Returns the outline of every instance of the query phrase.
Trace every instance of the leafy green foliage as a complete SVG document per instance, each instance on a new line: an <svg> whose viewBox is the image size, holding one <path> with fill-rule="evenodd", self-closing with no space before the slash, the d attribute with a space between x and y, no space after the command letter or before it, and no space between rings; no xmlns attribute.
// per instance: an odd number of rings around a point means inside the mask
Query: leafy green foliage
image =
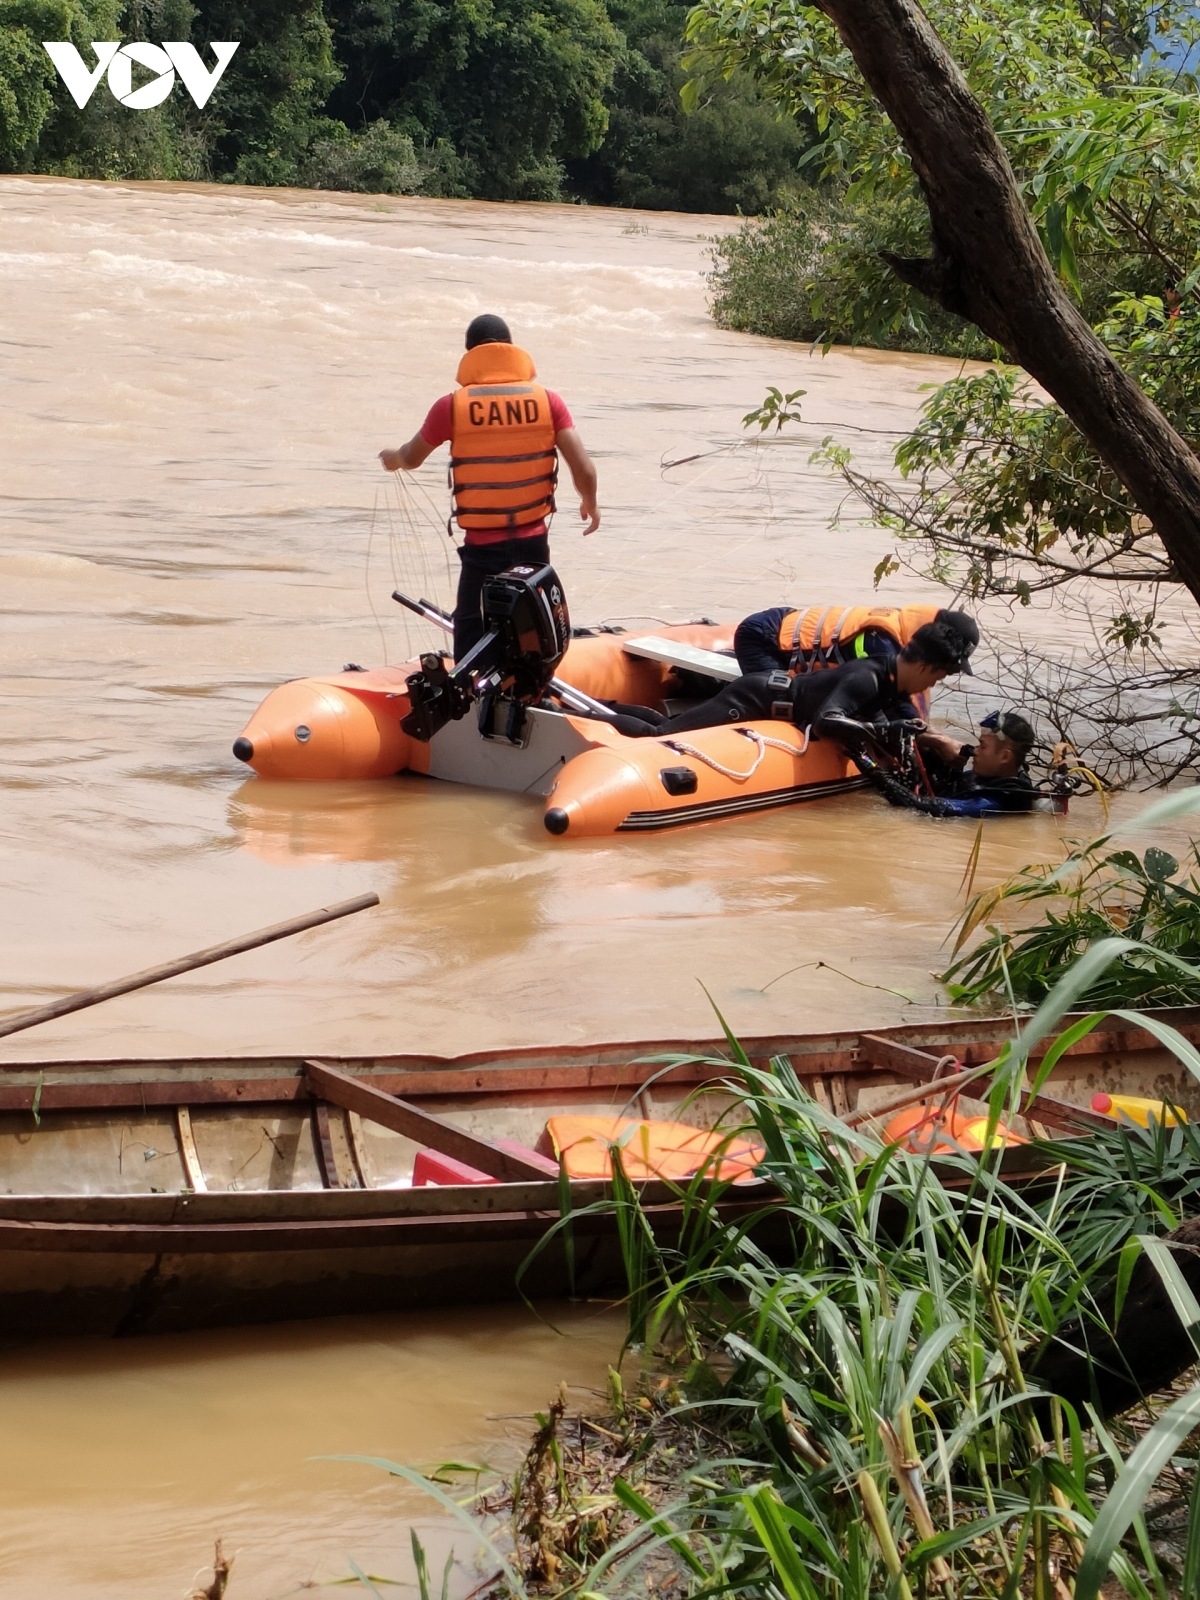
<svg viewBox="0 0 1200 1600"><path fill-rule="evenodd" d="M16 171L26 150L34 144L52 106L51 87L54 81L54 68L42 46L43 39L58 40L69 37L73 9L69 0L0 0L0 170Z"/></svg>
<svg viewBox="0 0 1200 1600"><path fill-rule="evenodd" d="M606 92L611 82L621 41L599 0L328 0L328 11L345 77L327 110L351 126L384 117L422 146L444 141L458 157L451 182L487 199L546 199L559 197L564 160L586 156L602 142L607 126Z"/></svg>
<svg viewBox="0 0 1200 1600"><path fill-rule="evenodd" d="M743 417L744 427L758 426L760 433L767 431L773 423L777 433L786 423L802 421L802 416L798 401L807 393L802 388L785 393L772 386L768 390L767 395L762 405Z"/></svg>
<svg viewBox="0 0 1200 1600"><path fill-rule="evenodd" d="M765 99L747 75L715 86L691 117L680 104L682 35L688 6L675 0L350 0L50 0L0 0L0 170L36 170L95 177L222 178L239 182L509 199L560 199L565 191L602 203L719 212L763 210L790 195L809 134ZM92 38L189 39L203 50L212 38L239 39L239 54L202 113L179 93L157 108L130 115L101 88L81 112L63 92L40 41L67 36L89 61Z"/></svg>
<svg viewBox="0 0 1200 1600"><path fill-rule="evenodd" d="M927 219L923 205L912 198L851 201L832 187L804 187L770 215L744 224L741 230L716 242L711 280L713 316L720 327L827 345L837 342L985 358L995 349L982 335L892 276L881 254L920 255L927 249Z"/></svg>
<svg viewBox="0 0 1200 1600"><path fill-rule="evenodd" d="M1150 846L1140 858L1132 849L1110 849L1107 835L1079 848L1060 867L1028 866L1001 885L975 896L961 918L956 949L982 925L988 937L941 975L956 1003L971 1004L990 996L1026 1005L1039 1004L1085 950L1101 939L1118 937L1132 944L1077 997L1081 1007L1162 1006L1200 1003L1200 879L1164 850ZM1042 921L1011 930L996 919L1036 905L1046 912Z"/></svg>
<svg viewBox="0 0 1200 1600"><path fill-rule="evenodd" d="M203 0L196 10L192 38L242 40L238 54L209 103L205 139L214 176L255 184L292 184L300 181L303 161L313 138L323 129L322 108L342 73L333 56L331 30L318 0Z"/></svg>
<svg viewBox="0 0 1200 1600"><path fill-rule="evenodd" d="M216 0L198 6L182 0L64 0L65 27L49 26L38 38L69 37L89 63L93 39L151 40L190 39L205 53L210 39L239 40L236 68L225 73L204 111L198 111L187 96L177 91L158 107L130 114L101 86L81 110L64 90L39 43L36 53L46 65L47 105L17 157L0 155L11 166L78 177L191 179L221 177L248 182L294 183L316 133L324 127L319 110L339 75L319 0L303 0L296 6L281 0ZM22 9L11 2L0 9L0 104L4 101L5 62L21 39L8 14Z"/></svg>
<svg viewBox="0 0 1200 1600"><path fill-rule="evenodd" d="M331 123L329 137L315 139L307 153L303 166L303 181L310 187L337 190L400 194L412 193L421 187L425 172L417 158L412 139L381 118L358 135L351 134L341 123Z"/></svg>
<svg viewBox="0 0 1200 1600"><path fill-rule="evenodd" d="M1062 1140L1044 1145L1045 1155L1062 1159L1065 1169L1058 1207L1071 1221L1065 1244L1076 1270L1087 1280L1099 1273L1112 1276L1128 1243L1135 1235L1174 1228L1186 1217L1200 1215L1200 1127L1187 1121L1176 1124L1151 1119L1148 1129L1125 1120L1113 1122L1111 1128L1093 1130L1087 1138ZM1126 1266L1131 1267L1137 1251L1124 1258Z"/></svg>
<svg viewBox="0 0 1200 1600"><path fill-rule="evenodd" d="M757 213L782 201L799 186L797 166L810 141L809 131L769 103L745 73L713 85L688 115L679 96L685 80L681 60L688 5L670 0L609 0L609 15L625 40L606 99L610 122L603 144L588 158L567 163L571 191L594 203L718 213Z"/></svg>
<svg viewBox="0 0 1200 1600"><path fill-rule="evenodd" d="M192 103L175 94L160 106L130 115L102 86L81 110L55 79L51 107L34 145L21 165L73 177L194 179L210 176L207 156L196 118L187 115ZM188 38L195 11L189 0L103 0L71 4L69 36L86 63L94 60L91 44L94 39L157 40ZM144 74L135 67L133 77L135 88Z"/></svg>
<svg viewBox="0 0 1200 1600"><path fill-rule="evenodd" d="M1064 0L977 0L965 5L943 0L926 8L1004 142L1050 256L1094 323L1103 319L1114 296L1158 295L1177 303L1195 293L1200 192L1196 163L1199 105L1193 84L1149 47L1151 17L1159 50L1185 55L1198 30L1192 7L1135 0L1095 6ZM717 313L730 325L784 336L983 356L993 353L980 334L933 307L887 268L882 255L923 256L931 249L926 210L898 136L871 97L827 18L796 0L700 0L689 19L686 96L695 101L729 74L750 74L766 97L813 129L816 140L805 167L828 186L794 217L784 211L761 240L756 229L723 248L716 273ZM774 280L790 270L802 280L775 314Z"/></svg>
<svg viewBox="0 0 1200 1600"><path fill-rule="evenodd" d="M1147 63L1151 21L1162 44L1185 42L1198 34L1191 6L1119 0L1095 7L1067 0L933 0L925 9L1005 143L1019 177L1025 182L1044 233L1055 232L1060 265L1066 248L1079 257L1079 227L1103 210L1103 199L1090 208L1081 190L1105 182L1114 153L1129 140L1131 129L1117 116L1110 127L1101 110L1110 99L1121 105L1126 88L1151 82L1168 102L1176 73ZM915 179L896 133L868 90L831 22L817 7L798 0L699 0L688 19L688 99L695 104L710 83L745 70L786 113L809 119L820 140L812 165L826 180L847 188L850 199L915 198ZM1077 120L1086 114L1096 121L1094 148L1076 152ZM1157 163L1164 177L1178 149L1173 143ZM1077 183L1073 161L1087 157ZM1123 168L1110 181L1120 192ZM1131 173L1139 164L1125 157Z"/></svg>
<svg viewBox="0 0 1200 1600"><path fill-rule="evenodd" d="M1087 578L1118 587L1122 595L1134 585L1173 582L1173 566L1145 518L1138 513L1125 488L1056 405L1040 402L1018 369L1000 367L941 385L925 405L920 423L899 445L894 458L904 481L899 485L859 475L843 452L833 462L879 521L898 532L903 563L978 597L1003 594L1027 605L1033 596ZM1116 301L1100 330L1132 375L1186 437L1200 437L1200 307L1171 311L1159 296L1143 296ZM1108 637L1128 650L1158 643L1156 608L1152 594L1138 611L1126 604L1111 620Z"/></svg>

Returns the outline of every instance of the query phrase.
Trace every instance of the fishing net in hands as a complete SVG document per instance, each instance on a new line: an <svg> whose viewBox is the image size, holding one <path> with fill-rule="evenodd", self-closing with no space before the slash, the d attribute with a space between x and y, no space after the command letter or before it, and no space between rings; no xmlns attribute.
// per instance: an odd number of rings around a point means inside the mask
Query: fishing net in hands
<svg viewBox="0 0 1200 1600"><path fill-rule="evenodd" d="M369 525L364 577L368 605L379 633L385 666L398 654L399 660L411 660L424 651L447 648L448 635L440 627L395 604L390 598L394 589L429 602L449 613L453 608L458 578L457 546L442 509L417 474L397 470L376 483Z"/></svg>

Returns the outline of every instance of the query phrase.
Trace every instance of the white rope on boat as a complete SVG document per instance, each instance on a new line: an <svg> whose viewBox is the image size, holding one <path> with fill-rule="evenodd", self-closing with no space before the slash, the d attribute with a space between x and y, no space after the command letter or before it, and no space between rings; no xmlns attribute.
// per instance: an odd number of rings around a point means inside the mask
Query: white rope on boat
<svg viewBox="0 0 1200 1600"><path fill-rule="evenodd" d="M678 753L688 755L733 781L745 782L756 773L764 758L768 747L778 749L790 755L803 755L807 751L811 733L811 727L804 729L803 742L799 747L748 728L739 727L734 730L751 740L757 746L757 754L750 768L743 773L724 765L705 752L683 741L673 740L663 741L667 746Z"/></svg>
<svg viewBox="0 0 1200 1600"><path fill-rule="evenodd" d="M787 742L759 734L753 730L740 727L734 730L751 739L758 741L763 745L778 749L786 753L794 755L802 755L806 753L809 745L811 734L811 725L804 730L802 744L798 747Z"/></svg>

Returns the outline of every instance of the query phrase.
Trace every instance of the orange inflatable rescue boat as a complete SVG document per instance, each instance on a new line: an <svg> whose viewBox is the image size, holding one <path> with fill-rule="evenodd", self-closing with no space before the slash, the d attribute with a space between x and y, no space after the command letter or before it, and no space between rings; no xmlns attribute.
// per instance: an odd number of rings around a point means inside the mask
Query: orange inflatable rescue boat
<svg viewBox="0 0 1200 1600"><path fill-rule="evenodd" d="M406 772L542 798L545 826L551 834L571 838L652 830L746 813L840 794L866 786L858 770L838 745L775 719L692 731L684 739L628 738L606 722L562 705L529 707L514 739L499 724L482 730L473 716L447 724L426 743L411 737L400 726L410 709L406 679L419 669L417 661L393 668L349 671L282 684L265 699L234 744L234 753L263 778L288 781L364 780ZM563 663L562 681L588 695L662 709L678 687L678 671L713 670L711 657L731 644L731 631L712 626L664 627L653 639L608 635L573 640ZM725 682L738 674L733 657L716 654Z"/></svg>
<svg viewBox="0 0 1200 1600"><path fill-rule="evenodd" d="M286 683L267 696L234 744L234 754L266 779L297 781L358 780L409 772L444 780L529 794L542 800L546 830L569 838L646 831L778 807L861 789L867 782L840 746L782 720L751 721L693 731L682 737L627 737L610 724L605 700L669 711L707 697L741 674L732 652L732 627L706 623L664 627L649 636L610 630L572 637L553 569L523 569L522 624L508 626L507 654L492 675L500 687L493 694L473 685L470 710L456 709L449 721L425 716L409 685L416 676L419 699L436 705L446 670L430 654L399 667L350 670ZM541 651L558 674L520 700L521 664L535 658L529 631L535 624L546 632ZM892 631L901 644L910 632L908 612L878 607L865 611L871 625ZM444 628L450 620L434 606L394 597ZM857 617L864 608L842 608L841 617ZM837 608L813 607L815 615L839 614ZM560 595L556 620L550 593Z"/></svg>

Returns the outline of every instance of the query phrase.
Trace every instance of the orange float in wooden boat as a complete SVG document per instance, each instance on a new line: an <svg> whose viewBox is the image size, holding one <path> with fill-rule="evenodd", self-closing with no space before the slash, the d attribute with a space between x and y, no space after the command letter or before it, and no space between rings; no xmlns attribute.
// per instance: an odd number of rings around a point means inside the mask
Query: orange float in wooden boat
<svg viewBox="0 0 1200 1600"><path fill-rule="evenodd" d="M538 1149L559 1159L572 1179L612 1177L614 1149L618 1151L626 1178L641 1180L653 1178L686 1181L702 1170L724 1182L750 1180L766 1153L762 1143L717 1129L704 1130L682 1122L591 1115L565 1114L550 1117Z"/></svg>
<svg viewBox="0 0 1200 1600"><path fill-rule="evenodd" d="M977 1154L988 1148L1017 1146L1028 1142L1025 1138L1011 1130L1006 1123L998 1120L988 1137L988 1116L962 1115L954 1104L945 1106L940 1102L924 1102L901 1110L885 1126L883 1136L885 1144L898 1144L911 1152L924 1155L941 1155L959 1152Z"/></svg>

